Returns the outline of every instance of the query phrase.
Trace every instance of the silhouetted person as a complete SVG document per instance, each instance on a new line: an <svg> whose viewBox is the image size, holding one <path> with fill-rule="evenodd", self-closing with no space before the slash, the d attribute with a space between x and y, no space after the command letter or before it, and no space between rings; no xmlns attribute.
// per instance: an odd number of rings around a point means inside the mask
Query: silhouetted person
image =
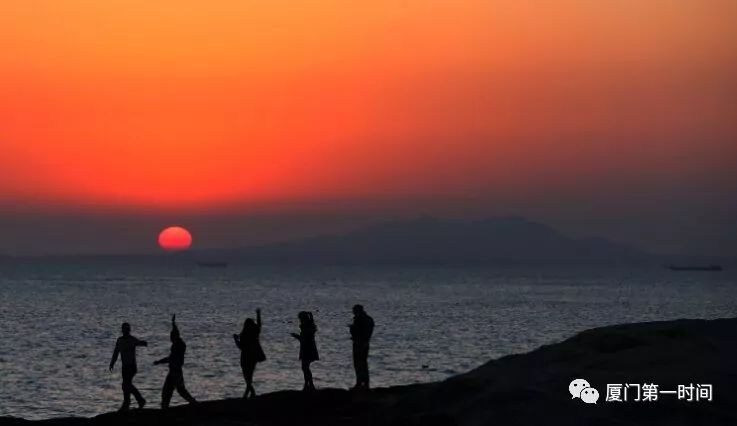
<svg viewBox="0 0 737 426"><path fill-rule="evenodd" d="M154 365L165 364L169 364L169 370L162 389L162 396L161 405L162 409L168 408L174 389L187 401L191 404L198 402L189 393L185 387L182 369L186 350L186 344L182 339L178 328L175 322L175 314L172 317L172 330L170 334L170 339L172 343L169 356L154 362Z"/></svg>
<svg viewBox="0 0 737 426"><path fill-rule="evenodd" d="M317 329L311 312L302 311L297 315L300 322L300 334L292 333L290 334L300 342L300 348L299 357L301 361L302 369L304 377L304 391L310 391L315 389L312 374L310 368L310 364L314 361L320 360L316 345L315 336Z"/></svg>
<svg viewBox="0 0 737 426"><path fill-rule="evenodd" d="M121 328L122 336L117 339L115 347L109 367L111 373L119 355L121 357L122 371L122 387L124 398L120 411L128 410L130 405L130 395L133 394L140 408L144 407L146 402L132 382L137 372L136 353L136 347L141 346L147 346L147 342L136 338L130 334L131 328L129 323L123 323Z"/></svg>
<svg viewBox="0 0 737 426"><path fill-rule="evenodd" d="M259 340L262 325L261 316L261 309L256 310L257 317L256 321L249 317L245 321L240 335L234 333L233 337L236 345L241 351L240 363L246 384L246 390L243 397L246 398L256 396L255 390L253 386L253 377L257 362L265 361L266 357Z"/></svg>
<svg viewBox="0 0 737 426"><path fill-rule="evenodd" d="M370 389L369 376L368 359L370 343L374 327L374 321L365 311L362 305L357 304L353 308L354 319L350 327L351 338L353 343L353 359L356 378L356 384L354 389Z"/></svg>

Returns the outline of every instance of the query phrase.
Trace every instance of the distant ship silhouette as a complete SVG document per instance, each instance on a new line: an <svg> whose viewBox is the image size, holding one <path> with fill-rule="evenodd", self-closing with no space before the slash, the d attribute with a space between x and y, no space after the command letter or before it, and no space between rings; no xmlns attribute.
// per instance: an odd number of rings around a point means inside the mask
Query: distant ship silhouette
<svg viewBox="0 0 737 426"><path fill-rule="evenodd" d="M218 268L223 268L228 266L228 262L216 261L200 261L196 264L201 267Z"/></svg>
<svg viewBox="0 0 737 426"><path fill-rule="evenodd" d="M667 268L674 271L722 271L722 265L701 265L683 266L671 265Z"/></svg>

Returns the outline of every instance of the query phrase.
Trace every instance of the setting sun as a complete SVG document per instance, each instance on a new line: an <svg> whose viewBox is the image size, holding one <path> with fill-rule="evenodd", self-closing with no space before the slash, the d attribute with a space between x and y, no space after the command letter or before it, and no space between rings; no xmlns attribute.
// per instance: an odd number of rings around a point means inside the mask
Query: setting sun
<svg viewBox="0 0 737 426"><path fill-rule="evenodd" d="M192 244L192 237L190 232L184 228L176 226L172 226L165 229L159 234L158 241L160 247L167 251L181 251L189 249Z"/></svg>

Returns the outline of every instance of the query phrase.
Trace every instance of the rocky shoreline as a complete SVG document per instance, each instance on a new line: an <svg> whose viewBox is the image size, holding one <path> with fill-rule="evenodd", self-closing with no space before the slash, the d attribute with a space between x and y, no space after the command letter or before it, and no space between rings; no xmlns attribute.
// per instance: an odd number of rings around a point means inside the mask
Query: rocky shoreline
<svg viewBox="0 0 737 426"><path fill-rule="evenodd" d="M116 426L121 425L382 425L632 425L737 425L737 318L713 320L682 320L619 325L588 330L562 342L544 346L526 354L512 355L491 361L476 369L441 382L376 389L369 392L353 392L335 389L324 389L310 394L294 391L283 391L263 395L253 400L229 399L176 407L163 411L156 409L133 410L126 413L109 413L90 418L64 418L34 421L12 418L0 418L0 425ZM597 403L587 403L569 394L569 383L576 378L584 378L600 393ZM607 401L607 385L628 390L627 401ZM697 391L711 384L711 402ZM655 400L646 400L646 392L652 399L653 389L652 384L657 386ZM678 395L679 384L685 387ZM689 393L691 383L696 388ZM636 401L636 389L640 400Z"/></svg>

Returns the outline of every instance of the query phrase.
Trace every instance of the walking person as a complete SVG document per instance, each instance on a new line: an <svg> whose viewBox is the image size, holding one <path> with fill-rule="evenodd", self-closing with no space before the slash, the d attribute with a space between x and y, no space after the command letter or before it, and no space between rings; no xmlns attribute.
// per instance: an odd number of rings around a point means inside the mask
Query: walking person
<svg viewBox="0 0 737 426"><path fill-rule="evenodd" d="M122 373L123 404L118 411L125 411L129 409L130 405L130 397L132 393L138 404L139 408L143 408L147 402L133 384L133 379L137 372L136 351L136 347L141 346L147 346L147 342L139 339L131 335L131 327L129 323L125 322L121 327L122 336L117 339L112 357L109 366L110 372L112 372L119 355L121 356Z"/></svg>
<svg viewBox="0 0 737 426"><path fill-rule="evenodd" d="M256 309L256 322L251 318L247 318L244 323L240 335L234 333L233 337L236 345L241 352L240 364L246 384L246 390L242 398L256 397L256 393L253 384L253 377L257 363L265 361L266 357L260 343L260 334L262 325L261 316L261 309Z"/></svg>
<svg viewBox="0 0 737 426"><path fill-rule="evenodd" d="M169 372L166 377L162 390L162 396L161 405L162 409L168 408L174 389L189 403L193 404L197 402L186 389L183 376L183 366L186 349L186 345L181 336L178 328L175 322L175 314L172 317L172 329L170 335L170 339L172 343L169 356L154 362L154 365L164 364L168 364L169 368Z"/></svg>
<svg viewBox="0 0 737 426"><path fill-rule="evenodd" d="M319 356L316 345L315 336L317 329L311 312L303 311L298 314L298 318L300 322L300 334L292 333L290 334L300 342L300 347L299 358L301 362L304 379L304 384L303 391L314 391L315 387L311 370L310 369L310 364L315 361L319 360Z"/></svg>
<svg viewBox="0 0 737 426"><path fill-rule="evenodd" d="M352 341L353 359L356 378L355 390L362 389L368 390L370 387L368 360L370 343L374 328L374 321L365 311L362 305L358 304L353 307L354 320L350 327L350 332Z"/></svg>

